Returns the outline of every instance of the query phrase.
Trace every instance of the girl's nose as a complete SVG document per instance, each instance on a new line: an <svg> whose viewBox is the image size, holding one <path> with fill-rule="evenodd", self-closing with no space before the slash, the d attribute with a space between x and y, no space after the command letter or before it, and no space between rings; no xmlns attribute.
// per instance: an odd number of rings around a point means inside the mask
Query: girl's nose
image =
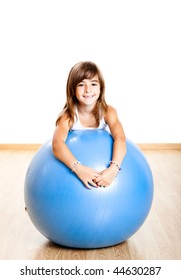
<svg viewBox="0 0 181 280"><path fill-rule="evenodd" d="M86 91L87 93L91 91L91 86L90 85L86 85Z"/></svg>

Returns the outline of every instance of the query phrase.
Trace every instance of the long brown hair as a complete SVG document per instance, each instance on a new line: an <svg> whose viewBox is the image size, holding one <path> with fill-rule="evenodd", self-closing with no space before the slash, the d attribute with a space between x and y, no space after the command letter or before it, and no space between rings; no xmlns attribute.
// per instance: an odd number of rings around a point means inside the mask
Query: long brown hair
<svg viewBox="0 0 181 280"><path fill-rule="evenodd" d="M76 114L75 110L75 106L78 102L76 96L76 86L85 79L91 79L96 75L97 75L99 80L100 86L100 95L92 112L95 117L97 125L98 127L100 120L100 118L103 117L106 112L108 107L105 100L105 84L103 76L100 70L96 64L90 61L85 61L87 62L80 62L73 66L70 71L68 76L66 88L66 103L63 109L60 113L56 121L56 125L57 125L61 117L66 113L67 116L69 120L69 124L71 128L72 127L75 119Z"/></svg>

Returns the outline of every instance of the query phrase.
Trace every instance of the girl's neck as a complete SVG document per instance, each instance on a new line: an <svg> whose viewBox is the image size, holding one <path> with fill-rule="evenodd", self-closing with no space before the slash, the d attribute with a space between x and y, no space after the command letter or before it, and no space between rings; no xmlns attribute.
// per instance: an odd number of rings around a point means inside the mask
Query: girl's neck
<svg viewBox="0 0 181 280"><path fill-rule="evenodd" d="M78 106L77 104L77 110L78 116L77 116L81 125L84 127L96 128L100 125L97 122L95 115L93 112L94 107L88 106Z"/></svg>
<svg viewBox="0 0 181 280"><path fill-rule="evenodd" d="M77 104L77 109L79 113L84 114L92 114L93 108L94 110L95 105L91 106L84 106Z"/></svg>

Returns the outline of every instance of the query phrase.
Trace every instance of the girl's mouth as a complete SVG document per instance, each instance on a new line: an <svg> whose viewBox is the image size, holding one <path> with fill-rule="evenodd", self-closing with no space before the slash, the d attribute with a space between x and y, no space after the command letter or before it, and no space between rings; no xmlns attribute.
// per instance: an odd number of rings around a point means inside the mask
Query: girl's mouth
<svg viewBox="0 0 181 280"><path fill-rule="evenodd" d="M90 95L83 95L84 98L93 98L94 97L94 93L92 96L92 94Z"/></svg>

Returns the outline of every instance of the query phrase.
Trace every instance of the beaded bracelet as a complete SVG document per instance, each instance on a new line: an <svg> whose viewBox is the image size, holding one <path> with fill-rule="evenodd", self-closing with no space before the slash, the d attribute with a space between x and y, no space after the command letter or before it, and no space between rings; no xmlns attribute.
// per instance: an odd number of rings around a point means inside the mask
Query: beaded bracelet
<svg viewBox="0 0 181 280"><path fill-rule="evenodd" d="M74 160L73 166L71 170L71 172L74 172L74 170L77 164L80 164L80 162L76 160L75 162Z"/></svg>
<svg viewBox="0 0 181 280"><path fill-rule="evenodd" d="M114 161L110 161L110 164L114 164L118 169L120 172L121 169L118 163Z"/></svg>

